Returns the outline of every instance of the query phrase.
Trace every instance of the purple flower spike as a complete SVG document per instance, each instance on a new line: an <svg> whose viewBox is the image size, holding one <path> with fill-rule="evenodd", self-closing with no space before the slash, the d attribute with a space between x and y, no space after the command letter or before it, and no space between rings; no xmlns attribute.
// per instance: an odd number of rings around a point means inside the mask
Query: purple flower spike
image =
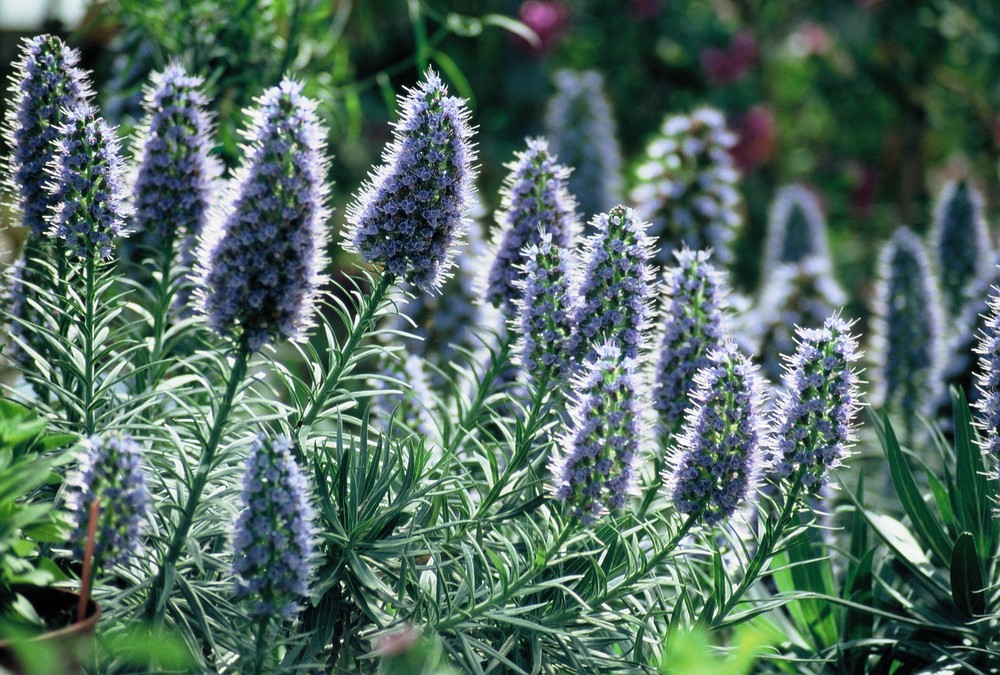
<svg viewBox="0 0 1000 675"><path fill-rule="evenodd" d="M664 479L679 512L692 516L706 525L713 526L732 516L742 502L754 493L763 468L765 448L769 445L770 430L763 412L765 397L755 366L738 350L732 341L726 341L721 348L710 353L709 364L695 375L694 405L688 409L682 432L677 439L673 470Z"/></svg>
<svg viewBox="0 0 1000 675"><path fill-rule="evenodd" d="M724 274L714 268L709 262L710 251L691 251L685 248L674 252L678 265L666 271L664 300L662 309L663 325L653 391L653 407L658 413L664 432L671 435L678 432L685 412L689 406L696 373L709 364L708 354L722 346L724 317L728 307Z"/></svg>
<svg viewBox="0 0 1000 675"><path fill-rule="evenodd" d="M965 180L946 184L939 194L930 235L930 249L939 278L943 304L948 316L952 318L959 317L968 304L975 299L972 294L974 282L987 272L991 263L992 251L987 224L984 217L982 195Z"/></svg>
<svg viewBox="0 0 1000 675"><path fill-rule="evenodd" d="M221 165L210 154L213 145L211 121L207 112L208 99L202 91L203 79L188 75L180 64L171 63L164 71L153 76L151 86L147 89L144 107L147 117L138 135L140 163L134 187L136 207L135 219L137 230L145 235L147 243L151 248L172 250L177 235L183 237L181 259L190 266L194 261L194 247L203 227L216 184L221 174Z"/></svg>
<svg viewBox="0 0 1000 675"><path fill-rule="evenodd" d="M109 261L114 251L114 239L123 234L124 221L131 211L125 188L125 166L122 160L117 135L89 104L81 104L65 111L55 156L49 167L50 181L47 185L54 203L52 211L48 214L49 234L64 240L70 253L80 260L94 257Z"/></svg>
<svg viewBox="0 0 1000 675"><path fill-rule="evenodd" d="M250 616L258 618L276 615L286 619L293 617L301 608L299 601L309 596L310 566L313 555L313 511L308 502L308 486L291 454L291 441L282 435L272 439L261 432L251 445L241 498L243 509L235 522L232 546L236 596L251 599Z"/></svg>
<svg viewBox="0 0 1000 675"><path fill-rule="evenodd" d="M402 116L395 128L393 141L384 152L382 166L374 172L346 214L350 226L347 246L369 262L383 264L386 270L426 290L436 290L440 288L452 263L457 245L466 230L475 173L473 166L475 154L471 140L472 131L468 123L469 113L464 100L449 95L446 87L433 70L428 70L423 81L402 101Z"/></svg>
<svg viewBox="0 0 1000 675"><path fill-rule="evenodd" d="M791 184L779 189L770 208L763 268L765 274L781 265L801 263L807 259L819 259L830 265L830 257L826 222L817 196L803 185Z"/></svg>
<svg viewBox="0 0 1000 675"><path fill-rule="evenodd" d="M524 279L517 282L520 298L518 302L518 342L517 351L521 372L538 387L560 381L569 374L572 362L572 348L576 330L576 315L579 299L572 284L573 261L571 252L555 243L552 233L540 234L540 244L527 246L523 253L525 260Z"/></svg>
<svg viewBox="0 0 1000 675"><path fill-rule="evenodd" d="M67 503L71 511L74 530L71 538L75 557L82 560L86 543L91 506L96 498L100 501L94 552L94 567L108 567L124 564L142 549L142 530L150 509L145 475L141 467L141 449L128 435L111 432L102 437L94 435L82 443L86 451L76 475L68 479Z"/></svg>
<svg viewBox="0 0 1000 675"><path fill-rule="evenodd" d="M43 236L49 227L45 218L57 201L51 191L44 189L49 180L48 169L55 155L58 140L62 132L66 111L77 109L92 97L85 72L78 68L79 54L53 35L42 35L23 42L20 59L15 64L10 91L12 99L5 124L5 135L11 150L11 165L8 171L11 187L16 193L24 224L35 238Z"/></svg>
<svg viewBox="0 0 1000 675"><path fill-rule="evenodd" d="M554 458L551 467L555 482L555 497L564 503L570 513L590 526L608 511L622 508L628 496L633 493L636 460L646 435L644 410L638 387L635 359L624 357L614 340L599 344L595 349L595 360L587 364L573 384L578 396L569 413L571 419L567 432L561 439L563 454Z"/></svg>
<svg viewBox="0 0 1000 675"><path fill-rule="evenodd" d="M302 85L287 79L265 92L251 112L252 122L244 148L245 162L233 183L227 205L210 220L204 232L199 256L204 290L203 306L211 326L222 334L242 335L253 352L278 336L300 341L311 324L315 300L323 279L327 233L325 132L315 113L315 102L302 96Z"/></svg>
<svg viewBox="0 0 1000 675"><path fill-rule="evenodd" d="M976 352L979 356L979 370L976 377L979 396L975 405L978 411L976 418L977 424L982 431L981 440L984 449L992 459L995 469L1000 463L1000 289L995 285L989 295L988 310Z"/></svg>
<svg viewBox="0 0 1000 675"><path fill-rule="evenodd" d="M798 345L793 357L786 363L785 388L779 396L773 416L776 426L774 473L781 478L790 478L801 469L803 489L812 493L818 492L828 478L828 472L838 466L847 455L854 436L855 414L859 408L858 378L854 368L860 358L857 339L850 334L851 324L835 315L827 319L820 329L797 328Z"/></svg>
<svg viewBox="0 0 1000 675"><path fill-rule="evenodd" d="M522 278L523 252L526 246L539 244L542 233L550 233L552 244L562 248L571 248L579 227L575 211L575 202L565 188L569 170L558 164L544 139L528 139L526 152L516 153L516 161L508 166L511 170L504 183L501 209L496 217L500 227L495 245L496 253L489 271L485 299L509 315L513 314L519 293L516 287L517 281Z"/></svg>
<svg viewBox="0 0 1000 675"><path fill-rule="evenodd" d="M609 339L617 340L624 358L637 358L644 346L649 326L653 288L652 271L648 264L652 254L652 242L646 233L647 224L642 221L634 210L619 205L594 218L595 233L586 240L584 254L587 263L579 293L581 300L576 319L579 329L578 339L574 343L574 351L580 360L594 360L596 345Z"/></svg>

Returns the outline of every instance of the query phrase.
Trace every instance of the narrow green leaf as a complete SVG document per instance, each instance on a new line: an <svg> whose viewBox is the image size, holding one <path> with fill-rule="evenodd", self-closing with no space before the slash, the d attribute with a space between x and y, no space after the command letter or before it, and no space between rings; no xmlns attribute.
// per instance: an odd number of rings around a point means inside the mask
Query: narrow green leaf
<svg viewBox="0 0 1000 675"><path fill-rule="evenodd" d="M956 605L963 615L969 618L982 615L985 611L986 606L984 592L985 586L974 537L971 532L962 532L957 539L952 553L950 574L952 590L952 596Z"/></svg>

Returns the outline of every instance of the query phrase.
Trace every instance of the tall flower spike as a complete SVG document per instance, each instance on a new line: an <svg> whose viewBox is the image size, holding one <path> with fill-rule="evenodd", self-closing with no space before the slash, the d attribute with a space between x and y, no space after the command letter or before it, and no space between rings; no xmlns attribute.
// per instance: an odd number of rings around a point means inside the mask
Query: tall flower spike
<svg viewBox="0 0 1000 675"><path fill-rule="evenodd" d="M729 151L737 139L726 127L722 113L712 108L699 108L690 115L667 116L657 136L647 146L645 156L636 171L637 184L630 196L642 218L651 222L650 234L658 238L659 252L657 262L662 265L669 265L671 250L685 245L694 250L712 248L720 264L727 265L734 259L730 245L742 220L739 210L741 198L737 187L739 176Z"/></svg>
<svg viewBox="0 0 1000 675"><path fill-rule="evenodd" d="M402 115L394 130L394 139L383 154L383 165L374 172L346 214L350 226L347 245L370 263L382 263L387 271L412 282L424 290L436 290L440 288L452 263L457 245L466 230L475 173L473 166L475 154L471 140L472 131L468 123L469 112L464 100L452 96L434 70L428 70L422 83L410 91L402 103Z"/></svg>
<svg viewBox="0 0 1000 675"><path fill-rule="evenodd" d="M983 201L978 191L965 180L946 184L939 194L930 237L930 247L939 278L943 304L948 316L954 318L959 316L972 299L972 285L989 267L992 254L988 231L983 212Z"/></svg>
<svg viewBox="0 0 1000 675"><path fill-rule="evenodd" d="M723 345L723 324L728 306L726 299L726 285L724 275L709 263L710 251L692 251L685 248L674 252L678 265L666 271L661 315L663 323L653 388L653 407L657 411L663 432L671 436L678 432L685 412L689 406L696 373L709 364L709 354Z"/></svg>
<svg viewBox="0 0 1000 675"><path fill-rule="evenodd" d="M826 222L817 196L803 185L791 184L779 189L770 208L763 268L766 273L782 264L799 263L809 257L828 262L830 258Z"/></svg>
<svg viewBox="0 0 1000 675"><path fill-rule="evenodd" d="M211 326L222 334L242 335L253 352L279 335L292 340L302 339L312 320L315 299L323 279L327 233L325 132L316 115L315 102L302 95L302 84L286 79L260 96L257 107L249 113L252 119L243 149L244 165L240 168L223 209L213 215L205 228L199 256L204 290L203 305Z"/></svg>
<svg viewBox="0 0 1000 675"><path fill-rule="evenodd" d="M241 498L242 510L235 523L232 545L236 596L251 599L250 615L256 619L276 614L285 619L293 617L300 609L299 601L309 595L310 566L313 555L313 512L308 500L308 486L291 454L291 441L285 436L270 438L261 432L251 444Z"/></svg>
<svg viewBox="0 0 1000 675"><path fill-rule="evenodd" d="M114 251L114 239L123 234L125 219L131 212L125 189L125 166L120 153L119 141L116 134L88 103L64 111L64 119L55 157L49 167L51 181L47 186L55 204L47 217L51 235L64 240L70 253L80 260L91 258L110 259Z"/></svg>
<svg viewBox="0 0 1000 675"><path fill-rule="evenodd" d="M615 339L620 346L622 355L627 358L637 358L645 343L649 325L653 292L653 274L648 264L652 254L652 242L646 233L647 224L642 221L634 210L619 205L594 218L593 227L596 231L586 240L583 254L587 263L580 289L580 303L576 318L579 333L572 346L579 360L594 358L596 345L609 339Z"/></svg>
<svg viewBox="0 0 1000 675"><path fill-rule="evenodd" d="M635 359L624 357L617 344L612 340L600 344L595 348L596 357L576 378L573 389L580 393L569 411L570 421L567 431L561 438L562 454L554 458L550 467L555 479L555 497L565 503L570 513L579 518L588 526L592 525L606 512L623 507L627 498L633 491L636 459L646 436L644 425L645 413L637 379Z"/></svg>
<svg viewBox="0 0 1000 675"><path fill-rule="evenodd" d="M11 151L8 174L12 190L16 193L24 224L35 238L42 236L49 229L44 216L57 202L51 191L44 189L49 177L47 172L55 154L66 112L86 103L92 95L84 71L78 68L79 54L53 35L41 35L23 42L20 59L15 63L10 89L12 100L7 115L4 132Z"/></svg>
<svg viewBox="0 0 1000 675"><path fill-rule="evenodd" d="M850 332L851 324L835 315L828 318L820 329L797 328L798 345L795 352L786 365L785 388L779 396L773 416L776 427L774 473L781 478L793 478L797 472L802 471L802 485L807 492L816 493L827 480L829 471L840 465L854 439L855 415L859 408L858 378L854 368L860 357L857 340Z"/></svg>
<svg viewBox="0 0 1000 675"><path fill-rule="evenodd" d="M899 228L884 248L878 264L879 276L874 309L872 347L874 367L873 372L873 398L875 403L895 412L903 412L911 433L913 413L930 414L939 384L942 358L942 314L936 283L932 276L923 244L908 228Z"/></svg>
<svg viewBox="0 0 1000 675"><path fill-rule="evenodd" d="M561 70L555 73L554 82L556 90L547 107L545 117L546 134L550 141L550 149L564 164L572 169L568 184L569 191L578 201L579 211L586 220L609 209L622 200L622 162L621 153L616 137L612 109L604 93L603 78L597 71L583 71Z"/></svg>
<svg viewBox="0 0 1000 675"><path fill-rule="evenodd" d="M194 261L194 247L203 227L217 182L221 174L221 165L210 154L213 145L212 127L207 109L208 100L202 91L203 79L189 75L179 63L171 63L163 72L155 74L146 92L143 107L147 117L138 134L140 163L133 189L136 203L135 219L137 230L152 249L172 251L177 236L183 237L181 247L181 260L190 266Z"/></svg>
<svg viewBox="0 0 1000 675"><path fill-rule="evenodd" d="M679 512L689 515L709 526L715 525L733 515L742 501L749 498L755 490L765 463L764 449L769 445L770 430L763 414L765 397L755 366L739 352L732 341L726 341L721 348L710 353L709 364L695 375L694 405L688 409L682 431L677 440L673 458L674 466L664 480Z"/></svg>
<svg viewBox="0 0 1000 675"><path fill-rule="evenodd" d="M527 246L523 253L525 260L523 280L516 281L518 289L518 340L517 351L520 368L524 375L539 388L563 380L569 373L573 358L572 349L576 328L576 313L579 300L572 282L573 263L571 251L558 245L550 232L540 235L540 244Z"/></svg>
<svg viewBox="0 0 1000 675"><path fill-rule="evenodd" d="M978 371L976 375L976 383L979 393L977 405L976 423L983 433L979 436L983 449L992 459L994 472L1000 467L1000 289L995 285L989 293L988 311L976 351L979 356Z"/></svg>
<svg viewBox="0 0 1000 675"><path fill-rule="evenodd" d="M513 315L518 293L516 283L522 276L525 246L539 244L542 233L550 233L552 244L562 248L570 248L579 228L575 211L575 202L565 188L569 170L556 163L555 157L549 152L548 143L542 139L528 139L526 151L517 153L515 162L506 166L511 170L503 183L501 208L496 217L500 227L495 244L496 252L489 270L485 295L486 301L503 309L508 316Z"/></svg>
<svg viewBox="0 0 1000 675"><path fill-rule="evenodd" d="M122 565L142 549L142 530L150 512L146 478L141 466L141 449L128 435L111 432L102 437L95 435L82 442L85 451L78 472L67 481L68 488L67 503L71 511L74 528L71 539L76 559L82 559L87 538L90 509L95 499L100 500L94 552L94 567Z"/></svg>

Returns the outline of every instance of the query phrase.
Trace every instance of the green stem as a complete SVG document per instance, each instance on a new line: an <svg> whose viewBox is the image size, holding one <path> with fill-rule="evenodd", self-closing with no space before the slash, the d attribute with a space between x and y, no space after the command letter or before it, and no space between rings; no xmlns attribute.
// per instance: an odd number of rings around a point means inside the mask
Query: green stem
<svg viewBox="0 0 1000 675"><path fill-rule="evenodd" d="M414 34L416 45L416 52L415 56L417 64L421 74L425 73L429 64L429 48L427 30L424 22L423 13L420 0L408 0L408 6L410 18L413 25Z"/></svg>
<svg viewBox="0 0 1000 675"><path fill-rule="evenodd" d="M208 437L204 440L196 475L190 487L180 519L157 575L153 582L146 612L153 617L154 625L158 627L162 621L164 608L171 589L167 581L168 577L172 580L174 569L185 544L205 487L214 464L218 448L222 439L226 423L238 390L247 373L250 354L248 341L244 335L239 343L225 393L216 411Z"/></svg>
<svg viewBox="0 0 1000 675"><path fill-rule="evenodd" d="M84 413L84 428L86 437L94 434L96 430L96 418L94 409L96 396L95 387L95 373L94 354L96 299L95 294L95 279L97 272L97 264L94 253L87 256L84 274L85 274L84 323L83 331L84 349L83 359L84 369L82 387L82 394Z"/></svg>
<svg viewBox="0 0 1000 675"><path fill-rule="evenodd" d="M312 425L323 410L329 397L337 388L348 366L355 351L363 339L374 327L377 313L394 281L394 275L388 272L383 272L371 295L364 301L359 316L351 330L346 342L337 355L337 363L326 376L321 386L293 426L295 432Z"/></svg>
<svg viewBox="0 0 1000 675"><path fill-rule="evenodd" d="M256 633L256 646L253 670L254 675L259 675L264 672L263 668L268 652L267 630L270 622L270 616L261 617Z"/></svg>

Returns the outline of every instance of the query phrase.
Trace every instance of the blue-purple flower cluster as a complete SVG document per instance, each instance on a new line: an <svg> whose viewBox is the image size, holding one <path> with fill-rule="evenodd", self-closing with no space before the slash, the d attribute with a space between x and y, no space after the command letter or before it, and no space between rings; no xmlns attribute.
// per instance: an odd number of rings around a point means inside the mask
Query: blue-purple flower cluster
<svg viewBox="0 0 1000 675"><path fill-rule="evenodd" d="M542 139L528 139L526 151L516 153L516 161L508 166L512 171L506 178L501 194L501 208L496 218L500 227L495 244L496 251L489 270L485 295L486 301L504 310L509 317L513 315L518 294L516 284L523 277L524 247L539 244L541 235L548 234L556 247L571 248L579 226L575 210L575 202L566 189L566 181L569 175L568 169L556 163L556 159L549 151L548 143Z"/></svg>
<svg viewBox="0 0 1000 675"><path fill-rule="evenodd" d="M636 359L644 347L651 317L651 305L653 293L653 273L648 263L652 255L652 242L646 232L647 226L633 209L619 205L594 218L594 233L586 240L583 253L586 263L579 291L580 302L577 313L578 336L574 341L573 349L578 361L593 360L597 355L596 346L610 338L616 341L624 358Z"/></svg>
<svg viewBox="0 0 1000 675"><path fill-rule="evenodd" d="M850 332L852 325L835 315L828 318L820 329L797 328L798 346L793 356L786 365L785 388L779 396L774 412L776 427L773 471L777 477L793 479L801 472L802 486L809 492L817 492L826 481L829 471L838 466L847 455L853 438L854 416L859 406L858 378L854 368L860 357L857 340Z"/></svg>
<svg viewBox="0 0 1000 675"><path fill-rule="evenodd" d="M818 198L812 191L800 184L790 184L779 189L770 208L764 259L762 268L766 272L784 264L799 263L809 258L830 261L826 222Z"/></svg>
<svg viewBox="0 0 1000 675"><path fill-rule="evenodd" d="M930 248L939 281L943 307L947 315L952 318L960 316L965 307L973 300L972 287L976 279L982 276L991 263L992 252L987 225L984 217L982 196L965 180L948 182L938 195L930 238Z"/></svg>
<svg viewBox="0 0 1000 675"><path fill-rule="evenodd" d="M456 247L465 230L475 172L473 166L475 157L465 101L451 95L434 70L428 70L423 81L402 101L402 116L395 129L393 142L384 151L382 166L372 174L347 214L349 224L348 245L370 263L382 263L387 271L413 283L424 290L436 290L441 286L452 263Z"/></svg>
<svg viewBox="0 0 1000 675"><path fill-rule="evenodd" d="M172 63L162 72L154 75L143 105L146 119L138 134L140 163L133 188L136 207L135 220L137 230L144 235L146 243L153 249L172 252L176 237L181 236L181 258L187 265L193 264L196 241L203 228L216 185L221 173L221 166L210 154L213 144L211 123L207 110L208 100L202 91L203 79L188 74L179 63Z"/></svg>
<svg viewBox="0 0 1000 675"><path fill-rule="evenodd" d="M577 200L579 211L586 220L607 211L620 201L622 196L622 164L621 151L617 142L611 106L603 91L603 77L596 71L583 71L561 70L556 72L554 79L556 90L547 107L545 117L546 134L550 141L552 151L564 164L572 169L568 184L569 191Z"/></svg>
<svg viewBox="0 0 1000 675"><path fill-rule="evenodd" d="M932 275L923 244L909 229L899 228L884 248L878 264L879 278L874 309L872 348L874 365L873 374L873 398L875 403L895 412L905 412L907 421L916 413L930 415L931 407L937 399L943 350L942 328L944 324L936 282Z"/></svg>
<svg viewBox="0 0 1000 675"><path fill-rule="evenodd" d="M68 479L67 504L72 513L73 533L71 538L74 555L82 560L86 543L91 507L95 499L99 502L94 554L94 567L125 565L142 547L142 533L150 508L145 475L141 465L141 451L139 445L127 435L111 432L103 436L94 435L82 442L85 451L76 474Z"/></svg>
<svg viewBox="0 0 1000 675"><path fill-rule="evenodd" d="M623 507L627 498L633 491L635 465L646 431L643 426L646 415L639 386L636 360L625 356L612 339L595 346L595 360L586 364L573 384L578 397L569 412L570 421L567 431L561 438L562 454L553 459L551 469L555 478L555 496L567 506L569 512L589 526L605 513Z"/></svg>
<svg viewBox="0 0 1000 675"><path fill-rule="evenodd" d="M755 366L737 350L734 342L726 340L722 347L709 354L709 366L698 371L695 377L695 388L692 398L694 405L689 408L673 454L674 467L664 478L678 511L710 526L732 516L740 505L755 489L765 464L770 430L763 413L765 398Z"/></svg>
<svg viewBox="0 0 1000 675"><path fill-rule="evenodd" d="M665 272L662 312L662 329L653 387L653 408L657 411L663 432L669 435L677 433L689 403L696 372L709 365L709 354L722 346L724 338L723 324L727 307L724 275L710 264L708 251L693 251L686 248L674 252L678 264Z"/></svg>
<svg viewBox="0 0 1000 675"><path fill-rule="evenodd" d="M670 252L684 244L693 250L712 249L716 259L724 266L734 259L729 245L742 221L739 209L741 199L737 186L739 175L729 152L737 137L727 129L721 112L711 108L699 108L689 115L667 116L656 138L647 146L645 157L636 170L637 184L630 196L641 217L651 223L650 234L658 239L660 250L656 261L664 266L670 264Z"/></svg>
<svg viewBox="0 0 1000 675"><path fill-rule="evenodd" d="M316 115L315 102L303 96L301 84L287 79L263 93L256 108L250 111L253 120L244 145L244 160L224 207L207 223L200 252L204 310L212 327L221 333L240 336L254 352L279 335L294 340L301 339L311 322L314 305L323 277L327 233L325 131Z"/></svg>
<svg viewBox="0 0 1000 675"><path fill-rule="evenodd" d="M519 366L526 377L539 388L561 381L570 373L574 355L572 350L576 333L576 316L578 300L572 277L574 267L571 251L555 242L552 233L544 233L537 245L530 245L524 251L524 279L516 283L518 290L518 353Z"/></svg>
<svg viewBox="0 0 1000 675"><path fill-rule="evenodd" d="M95 258L106 260L112 258L114 239L123 234L125 219L131 212L125 185L125 166L120 154L119 141L116 134L88 103L64 111L55 157L49 167L51 182L47 184L53 201L53 208L47 217L50 227L49 234L65 241L68 251L80 260Z"/></svg>
<svg viewBox="0 0 1000 675"><path fill-rule="evenodd" d="M976 351L979 356L979 368L976 378L976 383L979 394L976 421L982 431L981 440L984 449L992 459L995 470L1000 464L1000 290L995 286L989 296L988 305L989 309Z"/></svg>
<svg viewBox="0 0 1000 675"><path fill-rule="evenodd" d="M236 520L232 544L236 595L251 601L249 614L257 619L275 615L288 619L300 610L299 601L308 597L313 546L313 512L308 500L308 486L291 454L291 441L285 436L270 438L261 432L251 445L241 497L243 509Z"/></svg>

